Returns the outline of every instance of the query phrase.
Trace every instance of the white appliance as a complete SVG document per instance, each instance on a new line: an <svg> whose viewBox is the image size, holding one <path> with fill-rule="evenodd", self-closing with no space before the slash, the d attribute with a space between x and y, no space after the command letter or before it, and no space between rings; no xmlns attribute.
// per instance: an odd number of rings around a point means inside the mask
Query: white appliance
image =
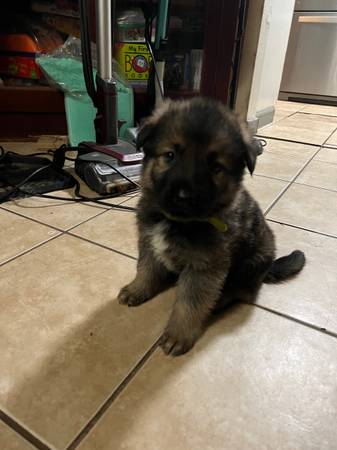
<svg viewBox="0 0 337 450"><path fill-rule="evenodd" d="M337 105L337 0L296 0L295 9L286 57L279 98L284 100L305 101L317 103Z"/></svg>

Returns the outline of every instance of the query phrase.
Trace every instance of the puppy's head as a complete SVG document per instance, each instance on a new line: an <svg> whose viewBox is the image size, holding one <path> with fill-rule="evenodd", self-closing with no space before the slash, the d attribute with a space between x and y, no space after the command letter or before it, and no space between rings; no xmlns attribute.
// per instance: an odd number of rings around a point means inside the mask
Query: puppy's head
<svg viewBox="0 0 337 450"><path fill-rule="evenodd" d="M206 218L229 205L233 200L240 186L245 167L252 173L255 166L256 154L250 134L238 121L235 115L218 102L201 98L195 98L189 101L167 102L148 119L140 130L136 145L144 151L143 175L142 182L144 193L150 195L162 210L177 217L186 218Z"/></svg>

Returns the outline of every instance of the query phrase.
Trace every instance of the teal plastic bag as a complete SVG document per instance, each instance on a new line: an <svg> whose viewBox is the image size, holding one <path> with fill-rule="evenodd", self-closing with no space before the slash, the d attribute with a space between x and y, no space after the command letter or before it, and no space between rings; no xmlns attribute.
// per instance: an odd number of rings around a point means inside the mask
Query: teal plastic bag
<svg viewBox="0 0 337 450"><path fill-rule="evenodd" d="M68 129L69 140L71 145L75 146L82 141L95 141L94 119L96 115L96 110L86 90L81 55L81 43L79 39L74 37L69 37L63 46L50 54L42 55L37 58L37 62L51 84L62 90L65 94L65 106ZM123 76L122 72L116 61L113 61L113 70L117 86L117 100L118 120L124 122L119 131L120 138L124 136L126 129L134 126L134 105L133 90ZM95 57L93 54L93 62L95 66ZM96 75L96 70L94 70L94 80Z"/></svg>

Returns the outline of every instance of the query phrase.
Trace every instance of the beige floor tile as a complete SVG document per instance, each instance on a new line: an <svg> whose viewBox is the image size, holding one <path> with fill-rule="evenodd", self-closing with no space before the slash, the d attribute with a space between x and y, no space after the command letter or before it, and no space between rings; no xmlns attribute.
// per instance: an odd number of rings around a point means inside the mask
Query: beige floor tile
<svg viewBox="0 0 337 450"><path fill-rule="evenodd" d="M0 209L0 222L1 226L0 243L1 252L0 257L0 264L41 243L59 234L59 232L51 228L44 226L7 211Z"/></svg>
<svg viewBox="0 0 337 450"><path fill-rule="evenodd" d="M138 253L137 248L137 241L136 218L135 213L123 210L111 210L73 229L71 233L106 246L113 249L132 256L137 257Z"/></svg>
<svg viewBox="0 0 337 450"><path fill-rule="evenodd" d="M293 143L285 141L269 139L262 155L258 156L255 172L255 174L278 178L286 181L290 181L310 158L318 149L318 147Z"/></svg>
<svg viewBox="0 0 337 450"><path fill-rule="evenodd" d="M278 138L291 140L313 144L321 145L337 127L337 117L296 113L290 117L286 118L258 131L260 136Z"/></svg>
<svg viewBox="0 0 337 450"><path fill-rule="evenodd" d="M34 450L36 447L32 445L4 423L0 421L0 448L3 450Z"/></svg>
<svg viewBox="0 0 337 450"><path fill-rule="evenodd" d="M159 349L122 393L82 444L79 450L146 450L150 449L171 450L222 450L226 449L273 450L332 450L337 442L336 416L337 412L337 348L335 339L285 319L249 306L242 306L231 311L209 329L191 352L184 356L175 359L167 358Z"/></svg>
<svg viewBox="0 0 337 450"><path fill-rule="evenodd" d="M313 114L323 115L336 116L337 116L337 107L333 106L321 105L316 105L312 104L312 105L305 106L302 110L302 112Z"/></svg>
<svg viewBox="0 0 337 450"><path fill-rule="evenodd" d="M275 110L277 111L281 109L286 110L293 112L297 112L301 110L305 107L306 107L306 104L299 102L285 101L281 100L277 100L275 106Z"/></svg>
<svg viewBox="0 0 337 450"><path fill-rule="evenodd" d="M330 137L326 143L327 146L337 147L337 131L335 131L333 135Z"/></svg>
<svg viewBox="0 0 337 450"><path fill-rule="evenodd" d="M244 184L247 189L259 204L264 212L268 207L277 197L285 187L286 187L287 183L283 181L254 175L252 177L247 174L244 180Z"/></svg>
<svg viewBox="0 0 337 450"><path fill-rule="evenodd" d="M267 214L267 218L273 219L283 223L297 226L334 236L337 236L337 210L335 206L337 203L337 193L330 191L308 186L297 184L293 184Z"/></svg>
<svg viewBox="0 0 337 450"><path fill-rule="evenodd" d="M319 147L314 145L306 144L300 144L293 142L286 141L273 139L266 139L267 143L267 147L264 147L264 152L271 153L278 156L286 156L290 158L300 160L305 162L311 157L315 154Z"/></svg>
<svg viewBox="0 0 337 450"><path fill-rule="evenodd" d="M279 109L275 111L273 119L273 122L268 124L263 127L260 128L260 130L262 130L267 127L268 127L273 123L277 122L295 113L292 113L294 112L287 110Z"/></svg>
<svg viewBox="0 0 337 450"><path fill-rule="evenodd" d="M2 205L5 209L24 215L25 217L32 218L48 225L53 226L62 230L66 230L81 223L86 220L99 214L102 212L101 208L97 207L92 204L76 203L68 201L55 200L36 197L31 197L27 198L17 199ZM66 190L53 192L51 195L54 195L67 198L73 198L73 189Z"/></svg>
<svg viewBox="0 0 337 450"><path fill-rule="evenodd" d="M134 276L136 263L125 257L74 237L63 235L35 250L2 266L0 277L0 292L7 294L2 299L0 321L0 406L21 423L52 446L62 450L71 441L149 348L161 333L167 318L172 296L170 292L137 308L128 308L117 303L115 298L120 288Z"/></svg>
<svg viewBox="0 0 337 450"><path fill-rule="evenodd" d="M275 110L273 120L273 122L268 124L263 127L259 128L259 132L265 128L270 127L272 124L292 115L302 110L305 104L301 103L282 101L277 101L275 105Z"/></svg>
<svg viewBox="0 0 337 450"><path fill-rule="evenodd" d="M121 204L123 204L123 205L135 208L137 208L138 203L140 198L140 194L138 194L133 196L128 200L127 200Z"/></svg>
<svg viewBox="0 0 337 450"><path fill-rule="evenodd" d="M278 285L264 285L257 302L262 305L313 324L319 327L325 328L337 334L337 304L336 300L337 284L336 270L337 264L337 239L328 237L278 224L269 223L275 234L278 251L278 256L283 256L296 249L304 251L307 260L304 270L294 279Z"/></svg>
<svg viewBox="0 0 337 450"><path fill-rule="evenodd" d="M304 105L303 103L290 102L284 101L277 101L275 105L275 112L273 120L273 122L276 122L285 118L303 109Z"/></svg>
<svg viewBox="0 0 337 450"><path fill-rule="evenodd" d="M325 162L314 160L312 160L296 180L296 183L302 184L301 183L321 188L329 189L337 191L337 164L332 164Z"/></svg>
<svg viewBox="0 0 337 450"><path fill-rule="evenodd" d="M314 158L314 160L321 161L333 164L337 164L337 150L325 147L321 149Z"/></svg>

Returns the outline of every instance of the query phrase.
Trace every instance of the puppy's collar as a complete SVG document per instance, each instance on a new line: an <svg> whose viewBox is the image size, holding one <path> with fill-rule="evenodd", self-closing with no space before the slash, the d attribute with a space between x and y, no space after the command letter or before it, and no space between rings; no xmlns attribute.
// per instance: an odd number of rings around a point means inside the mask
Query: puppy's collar
<svg viewBox="0 0 337 450"><path fill-rule="evenodd" d="M228 229L228 225L221 220L220 218L213 216L204 219L192 218L183 218L177 217L168 213L164 211L162 211L163 215L168 219L172 221L185 223L194 222L205 222L209 223L220 232L226 232Z"/></svg>

